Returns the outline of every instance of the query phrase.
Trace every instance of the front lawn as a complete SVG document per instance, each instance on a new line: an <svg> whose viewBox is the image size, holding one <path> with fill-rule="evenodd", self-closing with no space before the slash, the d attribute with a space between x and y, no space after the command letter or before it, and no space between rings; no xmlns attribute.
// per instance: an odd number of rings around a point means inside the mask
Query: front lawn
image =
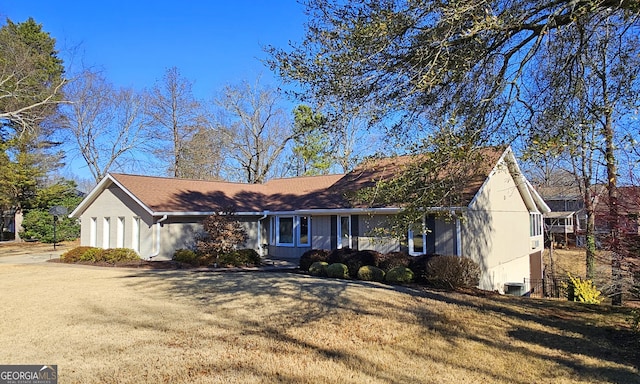
<svg viewBox="0 0 640 384"><path fill-rule="evenodd" d="M0 265L0 288L2 299L0 364L57 364L61 383L364 383L639 383L640 344L638 335L632 333L626 320L629 309L490 295L485 297L409 288L397 288L379 283L319 278L296 274L257 272L220 273L185 271L137 271L132 269L102 268L48 263L36 265Z"/></svg>

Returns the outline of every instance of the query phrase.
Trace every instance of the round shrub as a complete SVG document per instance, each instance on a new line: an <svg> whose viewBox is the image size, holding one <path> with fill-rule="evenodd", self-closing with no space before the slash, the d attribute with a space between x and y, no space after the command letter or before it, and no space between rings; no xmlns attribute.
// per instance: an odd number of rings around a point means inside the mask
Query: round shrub
<svg viewBox="0 0 640 384"><path fill-rule="evenodd" d="M325 276L327 275L326 268L329 264L328 263L323 261L318 261L320 262L315 262L310 266L308 272L313 276Z"/></svg>
<svg viewBox="0 0 640 384"><path fill-rule="evenodd" d="M375 266L376 262L379 258L381 254L378 252L371 250L364 250L360 251L357 251L353 253L347 253L344 257L343 263L348 266L350 277L355 278L357 277L357 274L360 268L367 265Z"/></svg>
<svg viewBox="0 0 640 384"><path fill-rule="evenodd" d="M406 253L402 252L389 252L391 253L381 254L376 265L382 270L387 271L393 268L400 266L405 267L409 267L410 262L412 257Z"/></svg>
<svg viewBox="0 0 640 384"><path fill-rule="evenodd" d="M99 248L91 247L91 248L86 250L80 257L80 261L87 262L98 262L102 261L101 253L103 252L103 249Z"/></svg>
<svg viewBox="0 0 640 384"><path fill-rule="evenodd" d="M110 264L114 264L135 261L140 260L139 256L134 250L126 248L114 248L112 249L105 249L98 253L99 257L99 261L105 262Z"/></svg>
<svg viewBox="0 0 640 384"><path fill-rule="evenodd" d="M385 276L385 272L381 269L374 266L367 266L369 265L361 267L358 271L357 274L358 279L366 281L375 281L380 282L384 281Z"/></svg>
<svg viewBox="0 0 640 384"><path fill-rule="evenodd" d="M311 265L315 262L328 262L328 256L330 252L328 250L320 249L314 249L305 252L300 258L299 264L301 271L308 271Z"/></svg>
<svg viewBox="0 0 640 384"><path fill-rule="evenodd" d="M175 261L192 265L196 265L198 264L198 260L197 255L193 250L185 249L179 249L175 251L172 259Z"/></svg>
<svg viewBox="0 0 640 384"><path fill-rule="evenodd" d="M386 273L385 277L385 281L394 284L400 284L409 283L413 281L414 277L414 273L408 268L399 266L391 269Z"/></svg>
<svg viewBox="0 0 640 384"><path fill-rule="evenodd" d="M261 260L259 255L256 250L250 249L243 249L230 252L224 253L218 256L217 263L221 266L234 266L238 267L250 265L255 266L260 265Z"/></svg>
<svg viewBox="0 0 640 384"><path fill-rule="evenodd" d="M61 255L60 258L61 261L67 263L75 263L82 260L82 256L90 249L98 249L98 248L87 246L80 246L69 250Z"/></svg>
<svg viewBox="0 0 640 384"><path fill-rule="evenodd" d="M348 278L349 276L348 272L348 268L345 264L339 263L334 263L327 266L326 269L327 276L333 278Z"/></svg>
<svg viewBox="0 0 640 384"><path fill-rule="evenodd" d="M478 264L469 258L465 257L451 256L435 256L428 261L425 276L426 283L438 288L452 289L465 287L468 288L475 287L479 284L480 274L480 268Z"/></svg>

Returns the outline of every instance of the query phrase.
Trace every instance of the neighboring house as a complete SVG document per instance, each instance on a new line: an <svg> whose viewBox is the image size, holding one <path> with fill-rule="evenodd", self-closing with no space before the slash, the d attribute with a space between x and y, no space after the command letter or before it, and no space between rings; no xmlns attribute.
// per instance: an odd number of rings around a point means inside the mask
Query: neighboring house
<svg viewBox="0 0 640 384"><path fill-rule="evenodd" d="M538 192L552 211L544 215L545 229L554 241L568 245L573 244L580 247L584 246L586 242L585 237L587 219L583 197L577 187L568 186L563 187L537 187ZM618 191L619 221L621 233L628 235L640 235L640 187L630 186L619 186ZM610 232L608 219L609 215L609 207L607 190L604 185L600 184L592 187L595 215L595 233L598 238L605 236Z"/></svg>
<svg viewBox="0 0 640 384"><path fill-rule="evenodd" d="M372 161L347 174L276 179L262 184L251 184L177 179L109 173L69 216L81 219L81 244L106 248L123 247L134 248L144 259L163 260L170 259L176 249L193 247L195 237L201 230L201 220L212 213L233 210L238 221L243 223L250 237L244 246L275 257L296 258L309 249L334 249L348 247L361 250L371 249L383 252L405 250L412 255L427 254L465 255L478 262L482 271L480 288L503 291L506 283L523 283L525 279L542 279L543 215L550 210L521 173L511 148L486 148L482 150L484 164L478 164L481 175L468 182L463 191L464 203L456 207L426 208L424 223L427 230L410 231L405 239L379 238L372 236L373 229L383 226L390 216L399 213L402 208L393 206L370 207L354 205L347 196L351 193L397 175L408 157ZM444 210L451 213L454 219L447 221L432 213Z"/></svg>

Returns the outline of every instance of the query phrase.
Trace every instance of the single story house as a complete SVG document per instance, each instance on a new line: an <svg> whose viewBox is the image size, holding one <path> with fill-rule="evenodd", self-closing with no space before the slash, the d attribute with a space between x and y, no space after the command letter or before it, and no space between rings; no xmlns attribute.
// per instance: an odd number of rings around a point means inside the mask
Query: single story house
<svg viewBox="0 0 640 384"><path fill-rule="evenodd" d="M111 173L104 177L69 216L81 220L81 244L106 248L125 247L135 249L144 259L161 260L171 259L176 249L192 247L203 218L214 213L233 210L237 219L244 224L250 238L244 246L255 249L261 254L284 258L296 258L309 249L335 249L346 247L360 250L369 249L385 252L404 250L413 255L425 254L462 255L472 258L480 264L482 271L480 288L503 291L508 283L524 283L525 279L542 279L543 224L542 215L550 210L520 171L511 147L482 148L482 164L477 165L481 175L467 182L464 188L464 203L455 207L426 207L424 225L427 230L411 230L404 239L374 237L373 229L384 225L387 219L401 211L402 207L392 206L369 207L353 204L347 194L375 184L376 180L388 179L401 172L402 162L391 159L370 162L346 174L287 178L270 180L263 184L253 184L179 179ZM430 213L440 210L450 211L452 219L446 220Z"/></svg>

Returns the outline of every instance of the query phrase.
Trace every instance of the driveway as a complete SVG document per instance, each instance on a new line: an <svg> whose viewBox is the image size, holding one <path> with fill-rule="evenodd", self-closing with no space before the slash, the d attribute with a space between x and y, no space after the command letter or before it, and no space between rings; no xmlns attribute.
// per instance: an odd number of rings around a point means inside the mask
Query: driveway
<svg viewBox="0 0 640 384"><path fill-rule="evenodd" d="M51 259L57 258L63 253L77 245L73 243L57 245L55 251L52 244L6 242L2 242L0 245L0 264L30 264L46 262Z"/></svg>

